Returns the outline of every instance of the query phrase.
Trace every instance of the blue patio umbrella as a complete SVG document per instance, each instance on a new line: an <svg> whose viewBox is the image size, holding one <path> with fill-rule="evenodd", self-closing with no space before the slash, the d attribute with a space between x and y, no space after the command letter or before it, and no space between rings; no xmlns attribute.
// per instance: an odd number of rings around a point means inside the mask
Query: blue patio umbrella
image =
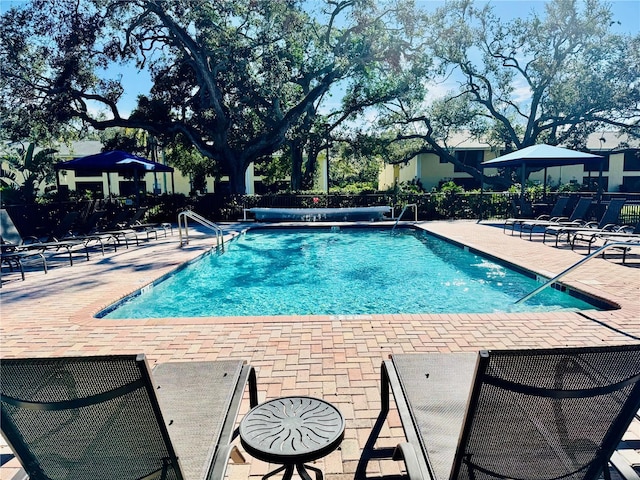
<svg viewBox="0 0 640 480"><path fill-rule="evenodd" d="M544 189L546 195L546 171L547 167L580 164L600 164L599 190L601 190L602 164L604 157L584 152L543 144L538 144L515 151L481 163L480 166L483 177L485 168L521 167L521 194L520 201L522 209L524 199L526 176L526 169L529 168L534 170L545 169L544 182ZM484 183L485 182L481 182L481 190Z"/></svg>
<svg viewBox="0 0 640 480"><path fill-rule="evenodd" d="M168 172L172 173L172 190L176 191L173 186L174 181L173 176L174 169L172 167L137 156L123 151L115 150L114 151L104 152L75 159L65 162L61 162L55 165L56 172L63 170L78 170L98 172L120 172L118 173L133 172L137 184L140 173L145 174L148 172ZM110 188L110 182L108 182L109 194L111 193Z"/></svg>

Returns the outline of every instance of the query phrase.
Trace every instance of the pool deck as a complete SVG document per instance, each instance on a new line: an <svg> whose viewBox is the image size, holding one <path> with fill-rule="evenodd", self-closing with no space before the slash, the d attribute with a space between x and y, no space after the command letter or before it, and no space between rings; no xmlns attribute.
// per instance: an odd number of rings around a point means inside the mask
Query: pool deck
<svg viewBox="0 0 640 480"><path fill-rule="evenodd" d="M480 349L550 347L638 343L640 339L640 259L634 254L623 267L618 256L610 259L595 258L567 276L562 283L621 306L616 310L544 313L431 315L427 314L339 316L245 317L144 320L104 320L92 318L99 310L208 250L214 242L213 237L193 231L189 245L180 249L177 234L103 256L95 252L89 261L78 260L73 266L52 267L46 276L42 271L28 271L24 283L16 273L4 274L0 297L0 345L2 358L29 356L59 356L145 353L151 363L242 358L257 368L259 401L285 395L309 395L323 398L335 404L345 416L347 427L341 448L315 464L324 471L327 480L352 480L363 448L380 409L380 362L395 353L476 351ZM465 221L420 223L423 228L550 278L584 257L585 250L572 251L504 234L501 228ZM247 457L247 464L230 464L227 474L230 479L257 479L271 470L269 465ZM392 411L376 445L390 447L405 439L397 415ZM366 477L396 477L403 474L400 462L371 460ZM18 470L15 458L0 468L0 480L9 479ZM634 424L627 435L640 439L640 427ZM0 445L0 453L11 453L5 445ZM248 410L247 398L240 414Z"/></svg>

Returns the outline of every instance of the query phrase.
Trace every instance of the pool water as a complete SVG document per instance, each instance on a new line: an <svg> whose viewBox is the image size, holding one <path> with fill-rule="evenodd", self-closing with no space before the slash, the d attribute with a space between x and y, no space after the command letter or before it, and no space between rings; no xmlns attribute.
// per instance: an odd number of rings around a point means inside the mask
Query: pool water
<svg viewBox="0 0 640 480"><path fill-rule="evenodd" d="M227 243L223 253L212 252L108 312L104 317L116 319L219 316L388 314L401 313L475 313L574 310L596 308L582 300L550 287L523 304L513 303L540 285L532 278L421 231L401 228L393 234L387 229L273 229L250 231Z"/></svg>

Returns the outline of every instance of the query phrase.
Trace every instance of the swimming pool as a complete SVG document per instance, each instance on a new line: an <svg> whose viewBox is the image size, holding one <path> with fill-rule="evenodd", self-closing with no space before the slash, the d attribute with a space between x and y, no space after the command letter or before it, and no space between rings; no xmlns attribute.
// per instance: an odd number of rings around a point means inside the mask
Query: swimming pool
<svg viewBox="0 0 640 480"><path fill-rule="evenodd" d="M399 229L392 235L388 228L334 228L328 229L252 229L226 245L223 253L213 251L129 298L101 312L96 316L113 319L287 315L335 315L403 313L480 313L595 309L594 305L550 287L524 304L514 305L515 301L539 286L535 279L419 230Z"/></svg>

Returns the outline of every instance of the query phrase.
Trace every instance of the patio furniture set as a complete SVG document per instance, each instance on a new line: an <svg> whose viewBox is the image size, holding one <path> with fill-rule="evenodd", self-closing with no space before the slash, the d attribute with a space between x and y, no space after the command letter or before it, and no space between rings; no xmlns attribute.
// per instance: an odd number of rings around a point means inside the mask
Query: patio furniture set
<svg viewBox="0 0 640 480"><path fill-rule="evenodd" d="M322 471L308 464L338 449L344 435L345 419L329 401L304 396L273 398L259 405L255 369L241 361L159 363L152 371L143 354L92 357L4 359L0 365L1 431L24 468L17 478L46 479L223 479L229 460L244 461L234 441L237 436L248 455L282 466L264 476L264 480L284 470L284 480L289 480L296 469L302 479L311 480L310 470L321 480ZM392 458L404 461L408 479L588 479L609 478L610 467L629 480L640 476L615 452L640 406L640 345L529 350L482 351L478 354L395 354L381 364L381 412L363 451L356 478L364 478L370 458L391 458L385 449L374 448L388 412L392 393L407 440L396 447ZM251 409L236 426L241 402L247 388Z"/></svg>
<svg viewBox="0 0 640 480"><path fill-rule="evenodd" d="M23 238L6 209L0 209L0 235L1 249L0 266L6 266L12 271L19 270L23 281L25 277L25 265L37 264L42 266L43 271L47 273L47 255L65 254L72 267L74 262L74 255L80 254L89 261L91 249L98 249L104 256L106 247L112 247L116 252L118 247L123 245L128 249L131 244L139 245L141 240L158 239L158 232L163 232L166 238L167 232L172 232L170 223L140 223L146 209L138 209L134 212L120 211L102 228L98 228L105 212L93 212L83 223L78 220L79 212L70 212L65 215L51 233L42 238L32 237Z"/></svg>
<svg viewBox="0 0 640 480"><path fill-rule="evenodd" d="M619 224L620 215L626 203L625 199L613 199L607 204L603 214L598 221L590 221L588 216L594 200L590 197L580 197L568 216L563 216L569 205L569 197L559 197L549 215L544 215L534 218L507 218L503 225L503 232L510 231L512 236L518 231L521 238L528 232L528 237L531 241L535 232L543 235L543 243L547 243L548 238L555 238L555 247L559 246L560 241L564 239L570 246L573 251L578 244L586 244L588 248L589 255L594 245L604 246L616 242L616 249L622 251L622 263L625 264L628 252L633 248L640 247L640 222L634 225ZM605 256L606 251L604 249L601 255Z"/></svg>

